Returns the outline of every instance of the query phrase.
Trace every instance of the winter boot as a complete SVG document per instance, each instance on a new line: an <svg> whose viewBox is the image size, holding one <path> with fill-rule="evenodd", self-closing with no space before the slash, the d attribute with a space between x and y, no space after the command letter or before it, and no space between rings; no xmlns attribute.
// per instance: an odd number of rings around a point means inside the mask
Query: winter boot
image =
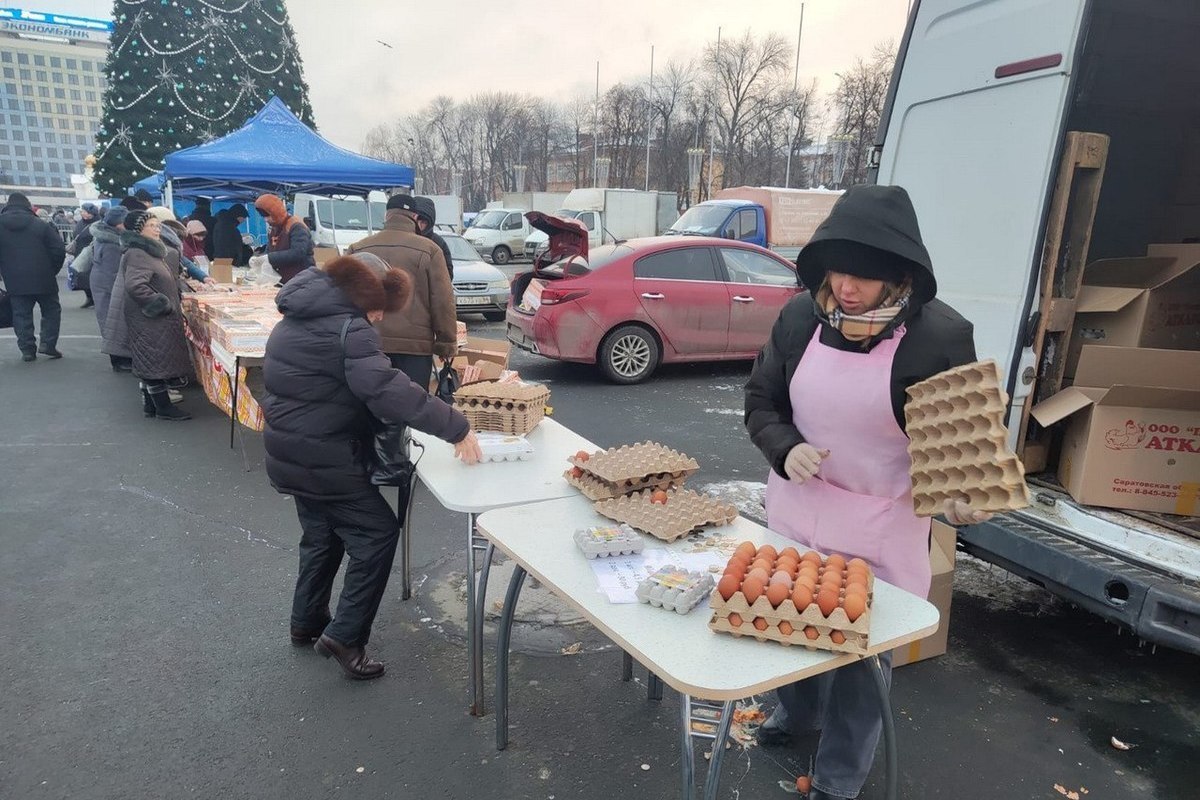
<svg viewBox="0 0 1200 800"><path fill-rule="evenodd" d="M152 418L156 416L156 407L152 396L144 384L141 386L141 390L143 401L143 407L144 415L148 418Z"/></svg>
<svg viewBox="0 0 1200 800"><path fill-rule="evenodd" d="M39 347L38 352L41 354L45 355L51 359L61 359L64 355L54 347L43 344Z"/></svg>
<svg viewBox="0 0 1200 800"><path fill-rule="evenodd" d="M170 421L179 421L191 419L191 415L174 407L170 400L166 391L150 393L154 406L155 412L155 416L159 419Z"/></svg>

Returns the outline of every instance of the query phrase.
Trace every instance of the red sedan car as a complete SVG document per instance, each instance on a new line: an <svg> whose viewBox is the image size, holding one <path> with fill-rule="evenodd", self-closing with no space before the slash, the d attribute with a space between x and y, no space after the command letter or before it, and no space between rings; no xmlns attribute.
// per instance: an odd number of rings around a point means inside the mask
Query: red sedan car
<svg viewBox="0 0 1200 800"><path fill-rule="evenodd" d="M586 234L581 244L573 227L557 227L551 234L551 264L515 277L506 318L508 339L525 350L553 359L598 364L612 382L631 384L647 379L661 363L753 359L766 341L782 306L800 291L794 265L759 246L724 239L688 236L668 236L630 240L598 247L585 257ZM536 227L554 229L558 219L537 214Z"/></svg>

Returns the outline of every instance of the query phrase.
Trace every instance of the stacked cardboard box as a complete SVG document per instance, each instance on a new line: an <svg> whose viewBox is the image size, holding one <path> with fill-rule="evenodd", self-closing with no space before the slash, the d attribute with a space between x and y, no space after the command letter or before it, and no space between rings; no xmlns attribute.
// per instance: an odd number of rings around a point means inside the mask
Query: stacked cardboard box
<svg viewBox="0 0 1200 800"><path fill-rule="evenodd" d="M893 668L945 654L948 646L948 632L953 593L954 574L956 561L956 529L938 520L932 522L930 558L932 578L927 600L938 608L939 624L937 631L925 638L893 650Z"/></svg>

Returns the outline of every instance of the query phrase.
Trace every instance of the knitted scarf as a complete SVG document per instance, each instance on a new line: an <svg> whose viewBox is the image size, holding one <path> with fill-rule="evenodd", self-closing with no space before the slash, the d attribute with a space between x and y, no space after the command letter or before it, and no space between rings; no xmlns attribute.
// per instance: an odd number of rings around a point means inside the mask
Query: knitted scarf
<svg viewBox="0 0 1200 800"><path fill-rule="evenodd" d="M879 304L873 309L857 315L847 314L838 306L827 276L816 294L816 304L830 326L839 331L847 340L861 342L865 348L872 339L885 331L907 306L912 294L912 281L910 276L902 285L887 283Z"/></svg>

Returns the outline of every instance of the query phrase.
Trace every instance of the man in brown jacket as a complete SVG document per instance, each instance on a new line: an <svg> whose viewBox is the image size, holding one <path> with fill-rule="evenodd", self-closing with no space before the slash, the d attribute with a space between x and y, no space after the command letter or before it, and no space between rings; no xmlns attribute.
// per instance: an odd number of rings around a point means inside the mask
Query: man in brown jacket
<svg viewBox="0 0 1200 800"><path fill-rule="evenodd" d="M377 327L382 340L382 348L389 356L394 367L404 372L418 385L428 387L433 367L433 355L451 358L457 350L455 298L443 254L437 244L417 233L417 208L411 195L395 195L388 200L385 222L381 232L350 245L350 253L369 252L383 259L389 266L404 270L413 279L412 301L403 310L387 313Z"/></svg>

